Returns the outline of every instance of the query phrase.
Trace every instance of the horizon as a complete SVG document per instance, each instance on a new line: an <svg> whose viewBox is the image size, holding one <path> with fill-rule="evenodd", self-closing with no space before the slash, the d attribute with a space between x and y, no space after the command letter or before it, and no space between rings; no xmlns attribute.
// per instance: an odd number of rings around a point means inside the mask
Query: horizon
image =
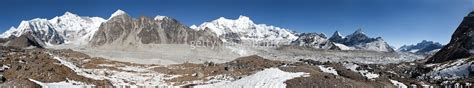
<svg viewBox="0 0 474 88"><path fill-rule="evenodd" d="M398 48L404 45L410 45L418 43L424 40L438 42L444 45L451 39L451 35L460 23L464 16L474 9L474 1L468 0L451 1L433 0L428 0L412 1L408 0L394 1L380 1L370 0L358 2L344 0L330 1L325 0L315 1L311 1L303 0L292 2L282 0L272 1L275 3L269 3L264 0L260 1L252 1L248 0L236 1L228 1L206 0L211 2L202 2L190 1L190 3L183 3L179 0L175 1L162 0L158 1L138 1L134 2L120 1L113 2L88 0L82 1L29 1L34 3L26 3L26 5L39 7L35 8L22 7L23 2L29 0L21 0L19 1L5 1L1 5L0 11L7 12L1 17L0 31L2 33L12 27L17 27L22 20L30 20L36 18L45 18L50 19L56 16L61 16L66 12L70 12L82 16L95 16L108 19L111 14L117 10L120 9L135 18L142 16L153 17L157 15L169 16L176 19L187 26L196 25L223 17L230 19L237 19L240 15L247 16L257 24L265 24L287 29L300 33L307 32L314 32L323 33L329 38L335 31L339 31L343 36L347 36L360 28L370 37L381 37L390 45ZM181 4L190 7L179 8ZM208 12L199 12L204 9ZM43 5L45 4L57 4L55 5ZM397 5L406 5L401 7ZM394 2L395 5L389 4Z"/></svg>

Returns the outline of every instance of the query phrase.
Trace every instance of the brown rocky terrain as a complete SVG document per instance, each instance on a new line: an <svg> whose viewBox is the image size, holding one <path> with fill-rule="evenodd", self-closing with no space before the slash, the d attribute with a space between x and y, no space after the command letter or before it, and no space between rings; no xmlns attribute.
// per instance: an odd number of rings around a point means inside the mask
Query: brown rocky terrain
<svg viewBox="0 0 474 88"><path fill-rule="evenodd" d="M237 80L265 69L270 68L278 68L284 71L293 72L305 72L310 74L310 76L297 78L287 81L286 84L290 87L348 87L355 87L359 88L366 87L371 87L375 88L380 87L394 87L385 77L380 77L374 80L369 80L363 77L361 74L353 72L342 67L341 63L319 62L315 61L311 62L306 61L296 62L276 61L270 60L257 56L251 56L238 58L233 61L225 63L219 63L207 62L203 64L198 64L188 63L165 66L157 65L146 65L123 62L112 61L102 58L90 57L82 53L70 50L27 49L29 50L7 47L2 47L3 54L1 63L11 67L3 73L5 78L4 84L23 86L25 83L27 87L39 87L37 85L27 79L32 79L47 83L50 82L56 82L69 80L73 80L95 85L98 86L108 86L112 85L110 80L96 80L92 78L85 77L74 70L64 65L60 64L63 61L58 61L52 58L57 56L66 58L62 58L62 60L71 62L75 65L83 69L107 69L111 72L117 71L141 74L146 74L142 72L124 69L122 67L130 66L143 67L148 67L152 72L169 75L179 75L179 76L164 80L163 82L169 83L175 86L186 86L201 85L202 83L196 84L192 82L206 82L220 75L225 75L228 80ZM316 65L323 65L333 67L338 71L339 75L335 75L323 72ZM336 85L342 83L345 85ZM108 75L112 76L113 72Z"/></svg>
<svg viewBox="0 0 474 88"><path fill-rule="evenodd" d="M0 47L2 51L1 54L2 55L1 59L0 64L9 67L7 70L0 72L4 75L2 76L3 80L1 85L10 86L25 87L29 88L34 87L40 87L28 79L32 79L47 83L51 82L55 82L66 81L66 79L79 81L98 86L105 86L112 85L106 80L95 80L78 75L73 71L67 67L63 65L59 64L58 65L59 61L55 60L47 53L46 54L44 49L24 49L8 47Z"/></svg>

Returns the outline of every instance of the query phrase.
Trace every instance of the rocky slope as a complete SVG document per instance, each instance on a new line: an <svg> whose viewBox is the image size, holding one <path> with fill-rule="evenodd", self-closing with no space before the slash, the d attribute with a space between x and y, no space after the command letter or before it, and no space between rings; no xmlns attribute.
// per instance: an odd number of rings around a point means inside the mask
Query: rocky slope
<svg viewBox="0 0 474 88"><path fill-rule="evenodd" d="M184 25L180 23L176 20L169 17L158 16L153 19L145 17L141 17L137 19L132 18L124 12L120 10L118 10L111 16L107 22L103 23L95 34L90 42L91 46L118 45L116 46L133 46L139 44L192 44L196 42L207 42L208 45L220 44L221 42L211 31L207 30L193 30Z"/></svg>
<svg viewBox="0 0 474 88"><path fill-rule="evenodd" d="M474 53L474 42L473 36L474 34L474 12L471 12L465 17L461 23L452 36L450 42L439 51L426 62L429 63L437 63L452 60L469 57L473 55Z"/></svg>
<svg viewBox="0 0 474 88"><path fill-rule="evenodd" d="M10 46L20 48L33 47L40 48L44 48L45 45L44 42L43 42L35 36L31 35L30 33L27 33L18 37L12 37L7 39L7 42L4 43L4 46Z"/></svg>
<svg viewBox="0 0 474 88"><path fill-rule="evenodd" d="M397 51L404 52L408 52L418 54L424 55L428 55L436 53L437 51L443 47L443 45L437 42L423 40L422 42L418 43L415 45L405 45L399 48Z"/></svg>
<svg viewBox="0 0 474 88"><path fill-rule="evenodd" d="M221 17L215 20L209 22L205 22L199 26L194 25L190 27L197 30L209 29L222 39L225 42L241 43L242 42L272 42L274 43L287 45L288 44L292 41L298 38L298 37L294 35L294 33L287 29L282 28L273 26L271 26L264 24L255 24L249 17L245 16L238 16L240 17L234 20Z"/></svg>

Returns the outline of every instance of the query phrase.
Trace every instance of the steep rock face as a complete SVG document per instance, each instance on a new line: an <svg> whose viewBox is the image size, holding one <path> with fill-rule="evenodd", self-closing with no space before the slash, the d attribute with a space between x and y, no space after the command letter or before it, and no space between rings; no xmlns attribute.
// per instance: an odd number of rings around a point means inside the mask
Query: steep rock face
<svg viewBox="0 0 474 88"><path fill-rule="evenodd" d="M352 34L347 36L344 40L343 44L350 46L358 45L359 44L371 42L376 40L372 38L370 38L362 32L362 29L359 29L357 30Z"/></svg>
<svg viewBox="0 0 474 88"><path fill-rule="evenodd" d="M30 34L31 33L26 33L18 37L13 37L13 36L10 38L9 39L5 44L5 46L10 46L14 47L23 48L30 47L30 46L38 48L44 48L45 44L39 39L35 36Z"/></svg>
<svg viewBox="0 0 474 88"><path fill-rule="evenodd" d="M474 53L474 38L473 40L474 34L474 11L472 12L471 12L466 16L453 34L451 38L450 42L434 55L428 59L429 60L425 63L436 63L463 58L469 57L473 55Z"/></svg>
<svg viewBox="0 0 474 88"><path fill-rule="evenodd" d="M399 48L397 51L404 52L409 52L417 54L423 54L425 55L432 54L432 52L435 52L443 47L443 45L437 42L423 40L422 42L418 43L415 45L405 45Z"/></svg>
<svg viewBox="0 0 474 88"><path fill-rule="evenodd" d="M340 34L341 33L337 31L333 33L333 34L329 39L330 41L339 42L343 42L344 41L344 37Z"/></svg>
<svg viewBox="0 0 474 88"><path fill-rule="evenodd" d="M336 50L340 50L340 48L338 47L332 42L328 40L327 40L325 35L321 33L301 33L303 34L298 34L298 37L300 37L291 43L293 45L299 46L310 47L318 49L327 49Z"/></svg>
<svg viewBox="0 0 474 88"><path fill-rule="evenodd" d="M298 37L292 32L290 30L277 27L264 24L255 24L249 17L245 16L239 16L239 18L235 19L229 19L222 17L212 21L203 23L199 26L192 26L190 27L196 30L210 29L213 32L225 42L238 43L250 41L251 42L256 42L254 41L263 42L274 42L284 44L288 44L292 41L297 39Z"/></svg>
<svg viewBox="0 0 474 88"><path fill-rule="evenodd" d="M100 46L108 44L117 45L123 45L146 44L191 44L194 42L209 42L219 44L222 42L210 31L208 30L198 30L200 31L193 30L184 25L183 25L176 20L171 18L167 17L158 16L153 19L145 17L141 17L138 19L134 19L129 16L122 11L117 11L108 21L102 24L90 42L92 46Z"/></svg>
<svg viewBox="0 0 474 88"><path fill-rule="evenodd" d="M351 50L366 50L373 51L390 52L394 52L394 50L380 37L375 38L371 38L366 35L361 31L363 30L359 29L352 34L345 37L342 37L340 33L336 31L333 35L329 40L333 41L334 42L342 44L351 48L353 49Z"/></svg>

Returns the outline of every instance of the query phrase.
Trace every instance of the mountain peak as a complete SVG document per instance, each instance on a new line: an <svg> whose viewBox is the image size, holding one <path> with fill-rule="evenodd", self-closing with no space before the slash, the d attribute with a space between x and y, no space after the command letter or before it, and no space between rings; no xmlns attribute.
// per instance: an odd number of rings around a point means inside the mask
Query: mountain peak
<svg viewBox="0 0 474 88"><path fill-rule="evenodd" d="M158 15L153 19L156 20L162 20L167 18L169 17L165 16Z"/></svg>
<svg viewBox="0 0 474 88"><path fill-rule="evenodd" d="M236 20L250 20L250 18L246 16L242 15L239 15L239 18Z"/></svg>
<svg viewBox="0 0 474 88"><path fill-rule="evenodd" d="M240 15L238 19L235 20L248 23L253 23L253 22L250 18L246 16Z"/></svg>
<svg viewBox="0 0 474 88"><path fill-rule="evenodd" d="M338 37L336 36L342 37L342 33L341 35L339 31L335 31L333 35L331 36L336 37Z"/></svg>
<svg viewBox="0 0 474 88"><path fill-rule="evenodd" d="M63 16L77 16L77 15L68 11L64 13Z"/></svg>
<svg viewBox="0 0 474 88"><path fill-rule="evenodd" d="M422 43L432 43L434 41L422 40L421 44Z"/></svg>
<svg viewBox="0 0 474 88"><path fill-rule="evenodd" d="M468 15L467 17L474 17L474 11L471 11Z"/></svg>
<svg viewBox="0 0 474 88"><path fill-rule="evenodd" d="M11 25L10 30L15 29L16 29L13 25L12 27Z"/></svg>
<svg viewBox="0 0 474 88"><path fill-rule="evenodd" d="M110 19L116 16L127 14L127 13L119 9L113 13L110 17L109 19Z"/></svg>
<svg viewBox="0 0 474 88"><path fill-rule="evenodd" d="M224 17L220 17L216 20L214 21L225 22L233 22L239 24L254 24L252 20L248 17L246 16L240 15L239 18L235 19L228 19Z"/></svg>
<svg viewBox="0 0 474 88"><path fill-rule="evenodd" d="M344 38L340 33L339 31L335 31L331 37L328 39L335 42L340 43L342 42Z"/></svg>
<svg viewBox="0 0 474 88"><path fill-rule="evenodd" d="M195 25L190 26L191 29L197 29L199 28Z"/></svg>
<svg viewBox="0 0 474 88"><path fill-rule="evenodd" d="M51 20L53 20L57 19L61 18L64 19L75 18L80 17L78 15L70 12L66 12L61 16L60 16L57 18L56 17Z"/></svg>
<svg viewBox="0 0 474 88"><path fill-rule="evenodd" d="M353 34L364 34L363 30L361 29L363 28L360 28L356 30Z"/></svg>

